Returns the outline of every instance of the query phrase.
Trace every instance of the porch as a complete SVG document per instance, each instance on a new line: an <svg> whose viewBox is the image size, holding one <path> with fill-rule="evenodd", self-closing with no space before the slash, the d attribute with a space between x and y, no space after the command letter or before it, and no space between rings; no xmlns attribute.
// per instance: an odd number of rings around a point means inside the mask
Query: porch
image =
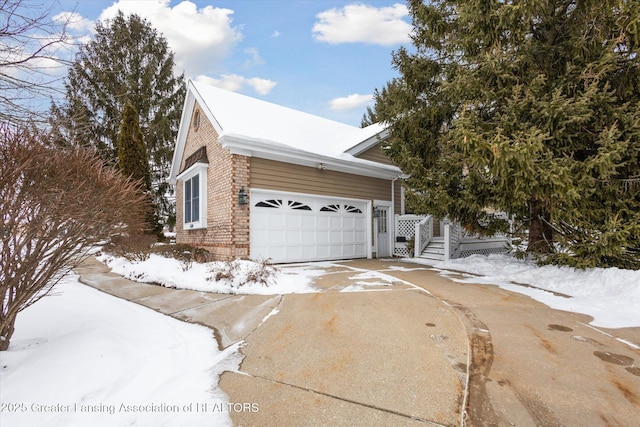
<svg viewBox="0 0 640 427"><path fill-rule="evenodd" d="M459 224L446 220L439 220L430 215L425 216L415 215L395 215L395 235L394 256L405 257L417 257L437 261L445 261L450 259L466 257L475 254L504 253L511 242L507 235L498 235L491 237L484 237L468 234ZM414 254L410 253L411 246L409 241L413 241Z"/></svg>

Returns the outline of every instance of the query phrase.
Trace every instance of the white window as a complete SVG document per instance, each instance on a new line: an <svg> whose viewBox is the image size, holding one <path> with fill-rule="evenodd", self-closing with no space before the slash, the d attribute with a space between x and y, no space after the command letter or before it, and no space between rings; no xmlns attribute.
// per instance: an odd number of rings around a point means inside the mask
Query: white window
<svg viewBox="0 0 640 427"><path fill-rule="evenodd" d="M387 233L387 226L388 228L387 221L387 212L388 212L386 208L382 209L379 209L378 226L378 233L384 234Z"/></svg>
<svg viewBox="0 0 640 427"><path fill-rule="evenodd" d="M185 181L184 186L184 213L185 223L199 222L200 218L199 205L199 173L191 178Z"/></svg>
<svg viewBox="0 0 640 427"><path fill-rule="evenodd" d="M196 163L180 174L177 178L182 181L183 189L183 225L185 230L202 228L206 228L207 224L206 194L207 180L207 172L208 164L204 163Z"/></svg>

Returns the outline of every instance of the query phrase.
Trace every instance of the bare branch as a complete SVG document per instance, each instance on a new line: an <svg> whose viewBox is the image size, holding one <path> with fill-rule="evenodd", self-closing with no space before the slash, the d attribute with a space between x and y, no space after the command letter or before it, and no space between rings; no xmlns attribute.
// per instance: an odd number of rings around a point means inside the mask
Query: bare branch
<svg viewBox="0 0 640 427"><path fill-rule="evenodd" d="M2 245L0 251L0 295L2 299L0 314L0 351L8 347L17 314L49 293L63 276L86 257L89 250L113 236L129 235L143 231L145 214L150 207L145 203L146 197L140 190L139 183L125 178L117 170L106 167L96 154L85 149L51 146L48 136L26 130L16 131L6 126L0 126L0 236Z"/></svg>
<svg viewBox="0 0 640 427"><path fill-rule="evenodd" d="M72 48L73 40L66 31L71 16L50 18L54 6L32 3L28 0L0 0L0 94L0 122L25 123L39 117L44 117L49 106L42 102L63 91L59 83L62 79L61 73L55 71L69 63L59 51Z"/></svg>

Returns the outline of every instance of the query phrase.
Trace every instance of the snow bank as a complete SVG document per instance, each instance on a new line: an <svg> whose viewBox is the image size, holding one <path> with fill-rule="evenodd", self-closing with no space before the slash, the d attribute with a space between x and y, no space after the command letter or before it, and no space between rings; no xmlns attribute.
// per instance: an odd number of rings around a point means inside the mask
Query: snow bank
<svg viewBox="0 0 640 427"><path fill-rule="evenodd" d="M272 275L266 284L255 282L243 283L251 277L252 271L262 268L258 262L238 260L234 261L236 267L232 277L225 279L215 280L215 274L211 271L219 271L227 267L223 262L215 262L203 264L194 262L189 270L184 270L180 262L172 258L166 258L156 254L152 254L146 261L132 262L124 258L107 255L101 255L97 259L107 265L113 272L131 280L149 283L156 283L166 287L218 293L272 295L298 293L310 293L318 291L310 285L314 274L308 273L303 269L295 270L289 269L285 272L279 270Z"/></svg>
<svg viewBox="0 0 640 427"><path fill-rule="evenodd" d="M163 426L188 425L232 425L227 412L222 410L227 400L226 395L216 388L219 374L226 369L235 370L239 361L238 344L220 352L211 330L204 327L185 323L79 284L76 276L69 276L57 287L58 295L46 297L18 315L15 333L8 351L0 352L0 400L3 406L1 415L3 427L35 425L80 426L146 425Z"/></svg>
<svg viewBox="0 0 640 427"><path fill-rule="evenodd" d="M448 270L462 271L481 276L468 276L463 279L451 276L456 281L497 285L509 290L529 295L553 308L590 315L594 318L592 325L611 328L640 327L640 271L623 270L615 268L579 270L568 267L538 266L531 262L521 261L509 255L493 255L486 256L480 255L443 262L428 262L446 276ZM125 259L104 255L98 258L116 273L133 280L156 283L169 287L221 293L266 295L319 292L311 285L313 278L326 273L325 269L337 265L331 261L288 266L274 274L267 285L260 283L251 283L240 285L260 263L239 260L236 274L232 278L215 281L211 270L221 268L222 263L193 264L190 270L184 271L179 261L153 254L147 261L133 263ZM397 279L380 272L360 272L343 291L360 291L377 287L381 290ZM420 263L420 259L412 258L405 261ZM516 284L527 284L535 288L520 286ZM553 292L570 296L568 299ZM394 266L391 270L400 269Z"/></svg>
<svg viewBox="0 0 640 427"><path fill-rule="evenodd" d="M595 318L591 323L595 326L612 328L633 327L640 327L640 271L624 270L616 268L598 268L579 270L569 267L547 266L538 266L531 262L517 260L511 256L494 254L488 256L476 255L444 262L438 262L431 264L437 269L442 270L446 276L446 270L455 270L481 275L482 277L467 276L464 280L453 279L460 282L494 284L510 290L526 294L554 308L569 311L587 314ZM527 284L540 289L518 286L514 283ZM559 296L545 290L567 295L572 298Z"/></svg>

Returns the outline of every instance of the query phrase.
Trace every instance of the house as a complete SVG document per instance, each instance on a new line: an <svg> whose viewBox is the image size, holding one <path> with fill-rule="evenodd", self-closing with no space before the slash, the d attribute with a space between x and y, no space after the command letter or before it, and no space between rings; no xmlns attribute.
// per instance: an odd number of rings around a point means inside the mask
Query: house
<svg viewBox="0 0 640 427"><path fill-rule="evenodd" d="M390 162L382 152L381 145L386 133L384 126L376 124L363 128L351 126L225 90L189 81L169 179L176 189L176 241L206 248L218 259L246 258L271 260L276 263L392 256L395 246L394 215L402 213L401 170Z"/></svg>

